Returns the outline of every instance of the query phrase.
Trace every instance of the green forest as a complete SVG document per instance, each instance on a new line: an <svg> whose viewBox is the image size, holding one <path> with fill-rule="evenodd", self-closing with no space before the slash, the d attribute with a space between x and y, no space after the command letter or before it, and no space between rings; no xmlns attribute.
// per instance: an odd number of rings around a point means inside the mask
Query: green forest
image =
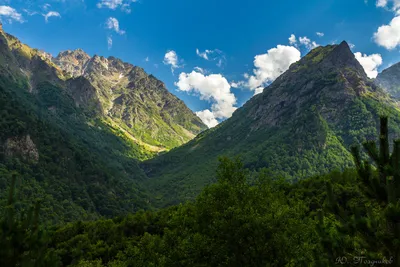
<svg viewBox="0 0 400 267"><path fill-rule="evenodd" d="M239 158L220 157L216 175L217 182L206 187L195 200L159 210L139 211L133 214L91 221L79 221L61 225L46 226L41 223L43 203L32 200L30 209L18 210L20 189L18 182L22 177L16 172L12 173L11 183L1 223L0 236L0 266L333 266L343 264L354 266L400 266L400 140L389 140L388 119L382 116L378 140L365 142L362 148L354 145L351 149L355 166L341 172L337 171L291 183L265 169L255 172L247 170ZM361 152L368 153L369 159L362 159ZM393 141L392 153L390 148Z"/></svg>

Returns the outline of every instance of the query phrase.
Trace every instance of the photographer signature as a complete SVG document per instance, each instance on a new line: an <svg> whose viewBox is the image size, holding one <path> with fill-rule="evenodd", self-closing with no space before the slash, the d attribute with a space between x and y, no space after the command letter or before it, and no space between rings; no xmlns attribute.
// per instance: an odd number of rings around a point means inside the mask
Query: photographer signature
<svg viewBox="0 0 400 267"><path fill-rule="evenodd" d="M346 257L340 257L336 258L336 264L342 264L340 265L349 264L362 264L370 266L376 266L384 264L390 265L391 264L394 262L393 257L391 257L388 259L384 257L383 259L378 260L368 259L367 257L363 256L357 256L350 259L349 259Z"/></svg>

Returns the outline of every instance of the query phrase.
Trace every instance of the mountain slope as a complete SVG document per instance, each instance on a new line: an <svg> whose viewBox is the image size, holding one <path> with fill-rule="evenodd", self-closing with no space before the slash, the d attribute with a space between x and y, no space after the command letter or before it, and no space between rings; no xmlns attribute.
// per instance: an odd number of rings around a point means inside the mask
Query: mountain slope
<svg viewBox="0 0 400 267"><path fill-rule="evenodd" d="M138 139L150 145L160 147L160 150L173 148L187 142L199 133L207 128L197 116L180 100L169 92L163 83L151 75L147 75L142 68L130 64L113 57L106 58L95 55L91 57L81 50L61 52L57 57L52 59L53 63L74 77L84 77L93 85L100 100L104 115L116 125L120 126L120 129L128 132Z"/></svg>
<svg viewBox="0 0 400 267"><path fill-rule="evenodd" d="M82 79L68 79L60 69L37 51L22 44L15 38L0 31L0 203L4 204L12 176L16 175L19 186L18 195L23 199L41 199L43 210L43 221L54 223L119 215L149 207L149 196L143 184L145 177L138 165L138 161L154 156L142 146L130 140L116 129L110 128L99 115L101 111L100 101L96 98L95 88L85 81L86 87L78 87L75 83L82 83ZM23 211L31 203L22 203L17 208ZM73 96L70 88L75 88L77 92ZM93 101L91 107L89 99Z"/></svg>
<svg viewBox="0 0 400 267"><path fill-rule="evenodd" d="M397 63L379 73L375 81L377 85L381 86L383 88L392 96L397 99L399 99L400 97L400 63Z"/></svg>
<svg viewBox="0 0 400 267"><path fill-rule="evenodd" d="M59 67L50 55L21 43L17 38L4 32L0 29L0 203L4 205L12 175L17 176L19 198L32 200L37 198L42 200L42 214L44 222L55 223L120 215L151 207L151 197L143 184L146 177L139 167L138 162L155 156L160 150L172 147L187 141L204 128L204 124L178 99L167 91L162 83L151 76L147 76L143 70L113 58L109 58L107 68L99 65L104 58L95 57L87 62L85 72L91 76L79 75L67 68ZM123 126L124 121L130 121L136 127L151 121L157 126L143 130L143 135L149 135L147 139L129 128ZM113 87L107 87L113 82L110 77L123 68L127 68L124 73L127 77ZM24 202L16 208L23 211L30 203ZM133 108L139 110L137 114L132 113ZM137 103L142 95L142 103ZM121 114L113 116L112 112ZM110 89L115 91L107 94ZM178 114L182 110L183 116Z"/></svg>
<svg viewBox="0 0 400 267"><path fill-rule="evenodd" d="M346 42L340 44L316 48L298 62L294 64L261 94L255 96L234 113L232 117L214 128L202 133L189 143L157 158L148 161L142 164L149 178L148 183L161 203L173 204L183 200L193 198L205 184L213 182L218 155L236 156L241 155L246 167L255 170L266 167L278 175L294 181L308 176L327 172L336 168L341 169L352 164L352 159L348 149L350 145L373 137L376 133L379 114L386 114L391 117L391 127L398 130L400 121L399 111L395 103L367 77L362 67L355 58Z"/></svg>

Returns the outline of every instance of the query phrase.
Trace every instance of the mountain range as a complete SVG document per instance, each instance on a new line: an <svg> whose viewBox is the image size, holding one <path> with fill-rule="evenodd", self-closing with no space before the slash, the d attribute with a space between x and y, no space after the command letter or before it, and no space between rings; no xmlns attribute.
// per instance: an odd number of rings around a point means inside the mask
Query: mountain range
<svg viewBox="0 0 400 267"><path fill-rule="evenodd" d="M256 95L235 112L231 118L210 129L179 99L168 91L163 83L139 67L112 57L90 56L80 49L62 52L56 57L23 44L16 38L1 31L0 36L0 140L0 194L5 197L12 175L19 174L22 196L42 198L47 208L43 211L47 220L54 223L84 219L115 216L142 209L167 206L193 199L206 185L214 182L219 156L240 157L247 169L255 173L264 169L274 176L295 182L304 178L353 166L350 146L375 137L377 133L379 115L390 116L390 133L400 132L400 112L396 91L400 75L397 64L382 72L376 80L369 79L346 42L315 48L299 61L295 63L260 94Z"/></svg>

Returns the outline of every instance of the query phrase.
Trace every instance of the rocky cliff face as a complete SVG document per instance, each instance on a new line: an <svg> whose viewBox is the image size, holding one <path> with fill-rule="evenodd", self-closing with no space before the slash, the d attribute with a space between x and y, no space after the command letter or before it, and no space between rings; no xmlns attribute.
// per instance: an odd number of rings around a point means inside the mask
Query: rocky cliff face
<svg viewBox="0 0 400 267"><path fill-rule="evenodd" d="M107 58L95 55L91 57L79 49L78 50L61 52L53 61L59 67L74 77L84 77L94 87L101 102L102 111L107 117L137 138L151 145L160 146L160 148L171 148L184 143L191 139L206 128L199 118L180 100L169 92L163 83L147 73L141 68L112 57Z"/></svg>
<svg viewBox="0 0 400 267"><path fill-rule="evenodd" d="M5 156L9 158L14 157L18 157L26 161L37 163L39 160L39 153L36 146L29 135L25 135L27 136L8 138L6 141L4 147L4 152Z"/></svg>

